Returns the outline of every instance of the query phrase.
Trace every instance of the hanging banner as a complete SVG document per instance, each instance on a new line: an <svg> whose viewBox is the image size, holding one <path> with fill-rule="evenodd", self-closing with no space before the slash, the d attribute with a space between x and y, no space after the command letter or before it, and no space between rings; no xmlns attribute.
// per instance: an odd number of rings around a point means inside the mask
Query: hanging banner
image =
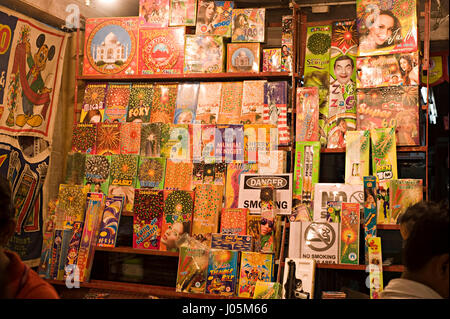
<svg viewBox="0 0 450 319"><path fill-rule="evenodd" d="M429 76L428 81L429 86L435 86L440 84L445 81L449 82L448 61L448 52L442 54L430 56L428 75ZM427 85L427 78L423 70L421 76L421 81L422 85Z"/></svg>
<svg viewBox="0 0 450 319"><path fill-rule="evenodd" d="M0 6L0 132L5 134L15 136L22 135L41 137L47 140L51 139L58 100L66 42L66 36L64 32L59 31L13 11Z"/></svg>
<svg viewBox="0 0 450 319"><path fill-rule="evenodd" d="M43 238L41 228L42 228L43 186L48 168L50 156L50 149L44 146L39 140L32 138L28 138L20 145L17 139L11 138L7 136L1 136L0 147L0 174L11 182L13 200L16 209L15 218L17 223L14 235L7 244L7 248L19 254L22 260L29 264L31 267L36 266L39 262Z"/></svg>

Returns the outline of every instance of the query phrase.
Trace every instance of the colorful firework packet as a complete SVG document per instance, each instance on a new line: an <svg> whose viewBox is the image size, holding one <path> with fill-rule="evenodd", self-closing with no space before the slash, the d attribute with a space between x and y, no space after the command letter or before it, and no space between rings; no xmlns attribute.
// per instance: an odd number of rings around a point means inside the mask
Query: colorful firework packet
<svg viewBox="0 0 450 319"><path fill-rule="evenodd" d="M418 35L417 4L417 0L394 0L390 1L380 0L356 0L356 7L357 25L359 37L358 56L368 56L412 52L417 51L419 38ZM385 32L380 32L383 26L386 30Z"/></svg>
<svg viewBox="0 0 450 319"><path fill-rule="evenodd" d="M219 73L224 72L224 64L225 52L223 38L219 36L205 35L186 35L185 39L184 64L184 73Z"/></svg>
<svg viewBox="0 0 450 319"><path fill-rule="evenodd" d="M319 141L319 96L317 87L298 87L296 96L297 100L297 108L296 112L297 116L296 121L296 142L307 141Z"/></svg>
<svg viewBox="0 0 450 319"><path fill-rule="evenodd" d="M111 160L111 156L101 155L87 155L86 158L85 176L83 184L85 185L87 190L93 192L103 192L104 194L108 194L108 188L110 184L110 174Z"/></svg>
<svg viewBox="0 0 450 319"><path fill-rule="evenodd" d="M243 88L243 82L223 82L222 85L221 96L220 101L221 101L219 114L218 115L217 124L239 124L240 122L241 108Z"/></svg>
<svg viewBox="0 0 450 319"><path fill-rule="evenodd" d="M370 237L377 237L377 184L375 176L363 176L364 190L364 230L365 252L365 265L369 264L368 247L368 241Z"/></svg>
<svg viewBox="0 0 450 319"><path fill-rule="evenodd" d="M222 82L200 82L199 92L196 113L196 123L201 124L216 124L218 120L219 113L221 106L221 102Z"/></svg>
<svg viewBox="0 0 450 319"><path fill-rule="evenodd" d="M220 224L220 233L224 234L228 234L247 235L247 215L249 214L249 210L245 208L223 208L221 213Z"/></svg>
<svg viewBox="0 0 450 319"><path fill-rule="evenodd" d="M214 185L204 184L202 185L197 185L195 191L195 197L193 218L192 231L192 236L199 241L210 247L212 233L217 233L219 226L219 222L220 212L222 208L223 186L219 185Z"/></svg>
<svg viewBox="0 0 450 319"><path fill-rule="evenodd" d="M196 26L197 1L196 0L170 0L169 21L169 26Z"/></svg>
<svg viewBox="0 0 450 319"><path fill-rule="evenodd" d="M118 123L126 122L127 113L127 109L129 101L130 95L130 83L109 83L108 88L106 99L106 105L104 119L103 123L109 123L120 122Z"/></svg>
<svg viewBox="0 0 450 319"><path fill-rule="evenodd" d="M173 123L174 113L176 106L177 88L177 84L170 84L166 85L162 84L154 85L153 101L150 122L153 123L159 122L167 124Z"/></svg>
<svg viewBox="0 0 450 319"><path fill-rule="evenodd" d="M83 70L83 75L128 75L137 74L138 38L138 17L108 17L106 18L92 18L86 19Z"/></svg>
<svg viewBox="0 0 450 319"><path fill-rule="evenodd" d="M162 190L136 189L135 192L135 197L133 211L134 215L133 224L133 248L159 250L161 235L161 227L164 209L164 195Z"/></svg>
<svg viewBox="0 0 450 319"><path fill-rule="evenodd" d="M179 74L183 73L184 48L185 40L185 27L172 27L170 28L143 28L139 29L139 47L140 51L139 60L139 74L143 75L150 74Z"/></svg>
<svg viewBox="0 0 450 319"><path fill-rule="evenodd" d="M263 124L264 96L264 89L266 80L248 80L243 82L243 86L242 105L240 119L240 123L245 124Z"/></svg>
<svg viewBox="0 0 450 319"><path fill-rule="evenodd" d="M263 49L263 72L281 72L281 48L274 48L272 49Z"/></svg>
<svg viewBox="0 0 450 319"><path fill-rule="evenodd" d="M370 137L370 132L366 130L367 131L348 131L345 136L346 144L345 171L345 183L350 184L361 184L363 181L363 177L369 175L369 167Z"/></svg>
<svg viewBox="0 0 450 319"><path fill-rule="evenodd" d="M104 113L106 101L106 96L108 87L108 83L88 83L85 89L81 112L80 119L80 123L96 123L103 122L104 117Z"/></svg>
<svg viewBox="0 0 450 319"><path fill-rule="evenodd" d="M166 160L167 159L158 157L147 157L139 156L139 166L137 176L137 188L145 188L164 189L165 170Z"/></svg>
<svg viewBox="0 0 450 319"><path fill-rule="evenodd" d="M391 216L390 223L393 224L398 224L398 217L405 212L407 208L423 200L423 183L422 179L395 179L390 181L390 193L389 195Z"/></svg>
<svg viewBox="0 0 450 319"><path fill-rule="evenodd" d="M199 87L199 83L182 83L178 85L178 89L176 103L176 107L174 117L174 124L190 124L195 123L195 119Z"/></svg>
<svg viewBox="0 0 450 319"><path fill-rule="evenodd" d="M170 8L169 4L169 0L139 0L139 27L143 27L164 28L168 26L169 18L169 12Z"/></svg>
<svg viewBox="0 0 450 319"><path fill-rule="evenodd" d="M227 43L227 72L260 72L260 43Z"/></svg>
<svg viewBox="0 0 450 319"><path fill-rule="evenodd" d="M192 223L192 217L194 206L194 191L172 191L164 190L164 212L161 232L161 236L160 250L177 252L180 250L177 242L183 234L190 234Z"/></svg>
<svg viewBox="0 0 450 319"><path fill-rule="evenodd" d="M126 120L128 122L133 122L148 123L150 120L151 110L153 95L153 84L149 83L133 83L131 86L130 96L129 101Z"/></svg>
<svg viewBox="0 0 450 319"><path fill-rule="evenodd" d="M116 243L121 214L124 206L125 197L121 196L107 196L105 199L105 206L103 210L103 213L99 230L99 235L98 239L97 246L104 247L115 247Z"/></svg>
<svg viewBox="0 0 450 319"><path fill-rule="evenodd" d="M120 154L118 155L111 155L111 166L110 171L111 185L128 186L135 186L138 164L139 156L133 155Z"/></svg>
<svg viewBox="0 0 450 319"><path fill-rule="evenodd" d="M96 154L101 155L107 155L120 154L120 141L121 123L99 123L97 129L96 150Z"/></svg>
<svg viewBox="0 0 450 319"><path fill-rule="evenodd" d="M228 296L232 296L235 294L238 278L238 259L239 253L238 251L219 249L211 249L209 253L209 263L207 275L206 288L205 293L215 295Z"/></svg>
<svg viewBox="0 0 450 319"><path fill-rule="evenodd" d="M357 93L357 130L368 130L378 128L382 128L395 127L396 143L401 146L419 145L420 141L419 130L419 94L417 86L397 86L393 87L388 87L365 89L359 89Z"/></svg>
<svg viewBox="0 0 450 319"><path fill-rule="evenodd" d="M256 252L241 252L240 269L238 292L238 297L243 297L252 298L254 295L256 282L259 281L271 282L273 276L274 258L274 254L268 254Z"/></svg>
<svg viewBox="0 0 450 319"><path fill-rule="evenodd" d="M372 168L373 174L377 179L377 184L378 188L377 193L377 224L389 223L390 219L389 194L389 187L390 181L398 178L397 167L396 139L395 128L378 129L374 129L370 130L372 149Z"/></svg>
<svg viewBox="0 0 450 319"><path fill-rule="evenodd" d="M341 241L340 246L340 264L359 264L359 243L360 217L360 207L359 203L347 203L343 202L341 205L341 230L340 237Z"/></svg>
<svg viewBox="0 0 450 319"><path fill-rule="evenodd" d="M264 42L265 38L265 8L246 8L244 9L233 9L232 14L232 42Z"/></svg>
<svg viewBox="0 0 450 319"><path fill-rule="evenodd" d="M419 61L418 52L411 52L413 53L395 54L378 56L360 57L357 58L357 88L365 88L391 86L397 86L416 85L420 84L419 79Z"/></svg>
<svg viewBox="0 0 450 319"><path fill-rule="evenodd" d="M234 1L221 1L199 0L198 3L198 9L196 27L196 34L199 35L216 35L224 37L231 37L232 12L234 7ZM206 14L207 8L212 6L214 4L215 11L213 16L209 20Z"/></svg>
<svg viewBox="0 0 450 319"><path fill-rule="evenodd" d="M74 125L72 139L72 152L79 152L89 154L96 154L97 127L97 124L93 123L87 124L82 123L78 123Z"/></svg>
<svg viewBox="0 0 450 319"><path fill-rule="evenodd" d="M120 132L120 154L136 155L140 155L140 150L141 128L141 123L121 123Z"/></svg>

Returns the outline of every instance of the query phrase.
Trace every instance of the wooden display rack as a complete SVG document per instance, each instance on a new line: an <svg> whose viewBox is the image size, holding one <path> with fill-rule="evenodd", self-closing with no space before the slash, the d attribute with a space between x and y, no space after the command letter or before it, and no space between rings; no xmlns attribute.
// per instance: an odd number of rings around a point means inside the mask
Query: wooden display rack
<svg viewBox="0 0 450 319"><path fill-rule="evenodd" d="M334 21L308 22L305 14L298 4L290 3L293 19L293 72L226 73L208 74L151 75L106 76L79 76L80 56L80 29L77 29L76 38L76 48L77 52L76 59L74 111L74 123L77 123L78 115L81 111L78 105L78 96L79 82L92 81L122 81L126 80L131 81L176 82L178 81L197 80L211 81L218 80L242 80L247 79L290 80L292 85L291 98L292 103L291 114L291 125L290 129L291 139L290 145L283 145L278 148L290 152L295 149L295 112L296 90L303 75L305 50L306 27L326 24L330 24ZM220 298L220 296L205 294L191 294L175 292L175 287L168 287L131 283L95 280L93 279L88 282L82 283L80 287L143 293L165 298L188 298L213 299ZM158 251L134 249L130 247L120 247L110 248L96 247L95 250L110 253L137 254L169 258L178 263L178 253ZM280 257L276 262L278 270L275 278L277 282L281 282L284 263L286 240L286 233L289 228L289 222L287 217L283 215L282 224L282 240L280 248ZM421 13L425 18L425 32L423 70L428 69L429 45L429 24L431 0L427 0L425 4L425 13ZM428 117L426 117L425 146L404 147L398 146L396 151L405 153L418 152L425 152L426 167L428 167ZM365 271L367 265L319 264L315 265L320 269ZM401 265L383 266L383 272L402 272L405 268ZM345 149L333 149L321 148L321 154L345 154ZM376 225L379 230L399 230L399 225ZM428 201L428 170L427 168L424 189L425 197ZM52 285L59 286L65 285L65 281L48 280ZM290 173L293 173L294 163L294 154L291 153ZM428 98L427 104L421 109L428 114ZM123 212L123 216L133 216L132 212ZM225 299L242 299L238 297L221 297ZM427 77L427 93L428 91L428 75Z"/></svg>

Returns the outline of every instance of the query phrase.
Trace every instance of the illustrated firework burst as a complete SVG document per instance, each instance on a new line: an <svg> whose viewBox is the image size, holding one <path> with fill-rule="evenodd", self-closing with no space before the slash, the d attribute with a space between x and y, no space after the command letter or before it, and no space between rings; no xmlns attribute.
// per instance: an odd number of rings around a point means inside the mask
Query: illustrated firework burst
<svg viewBox="0 0 450 319"><path fill-rule="evenodd" d="M86 157L86 176L87 180L91 182L95 180L105 180L108 178L110 170L110 162L106 156L98 155L91 155Z"/></svg>
<svg viewBox="0 0 450 319"><path fill-rule="evenodd" d="M140 165L138 174L140 181L147 181L151 183L159 184L162 180L163 165L162 164L159 160L155 159L145 159L143 163Z"/></svg>
<svg viewBox="0 0 450 319"><path fill-rule="evenodd" d="M357 34L354 22L354 20L351 24L347 25L342 25L338 27L334 30L335 34L333 36L339 47L345 46L346 47L351 47L355 45L357 45Z"/></svg>
<svg viewBox="0 0 450 319"><path fill-rule="evenodd" d="M86 201L86 195L83 191L83 188L77 185L65 185L60 188L58 198L58 202L59 208L63 210L67 216L71 216L71 217L75 216L79 214L84 210L84 206Z"/></svg>
<svg viewBox="0 0 450 319"><path fill-rule="evenodd" d="M404 86L403 89L402 99L403 105L408 106L414 106L418 104L418 87L416 86Z"/></svg>
<svg viewBox="0 0 450 319"><path fill-rule="evenodd" d="M361 143L360 148L361 152L363 152L367 149L369 145L370 133L368 130L366 130L361 137Z"/></svg>
<svg viewBox="0 0 450 319"><path fill-rule="evenodd" d="M400 18L402 18L407 17L412 15L415 9L416 4L416 0L396 0L393 6L392 13L396 16Z"/></svg>
<svg viewBox="0 0 450 319"><path fill-rule="evenodd" d="M104 101L106 95L105 92L105 87L106 85L101 86L97 84L98 85L89 85L86 87L84 97L83 104L93 105L97 104L98 105L102 102Z"/></svg>
<svg viewBox="0 0 450 319"><path fill-rule="evenodd" d="M109 106L127 106L129 101L130 91L130 89L129 84L117 84L109 87L108 90L106 98L106 105Z"/></svg>
<svg viewBox="0 0 450 319"><path fill-rule="evenodd" d="M187 219L190 214L192 214L193 209L194 205L190 192L186 191L173 191L167 195L165 202L164 210L165 214L179 215L184 217L182 219Z"/></svg>
<svg viewBox="0 0 450 319"><path fill-rule="evenodd" d="M120 150L120 123L114 124L108 124L104 123L99 125L97 133L97 151L102 152L100 151L113 152Z"/></svg>
<svg viewBox="0 0 450 319"><path fill-rule="evenodd" d="M331 38L328 34L322 33L314 33L308 38L307 43L307 47L311 53L315 54L316 55L321 55L326 53L331 46Z"/></svg>
<svg viewBox="0 0 450 319"><path fill-rule="evenodd" d="M142 221L142 220L148 223L154 219L162 216L163 211L164 207L164 200L163 191L148 191L141 189L136 189L134 206L133 210L137 217Z"/></svg>
<svg viewBox="0 0 450 319"><path fill-rule="evenodd" d="M137 170L138 156L121 154L119 155L113 155L112 159L111 168L111 176L118 179L123 180L128 180L133 179Z"/></svg>
<svg viewBox="0 0 450 319"><path fill-rule="evenodd" d="M142 100L146 106L151 105L152 101L153 84L137 84L132 86L130 94L129 107L135 108L140 106L140 101Z"/></svg>
<svg viewBox="0 0 450 319"><path fill-rule="evenodd" d="M384 131L379 131L376 133L380 134L378 139L373 145L373 156L376 158L385 158L387 154L390 150L393 145L393 137L396 134L392 134L394 135L389 134L390 130L382 130Z"/></svg>
<svg viewBox="0 0 450 319"><path fill-rule="evenodd" d="M74 126L72 144L72 148L74 151L85 152L89 149L93 149L95 147L97 132L97 126L94 124L78 124Z"/></svg>

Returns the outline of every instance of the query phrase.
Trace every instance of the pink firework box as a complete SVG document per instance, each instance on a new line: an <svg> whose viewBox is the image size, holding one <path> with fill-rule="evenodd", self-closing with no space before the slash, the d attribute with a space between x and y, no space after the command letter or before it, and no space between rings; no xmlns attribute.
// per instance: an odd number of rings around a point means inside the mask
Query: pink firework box
<svg viewBox="0 0 450 319"><path fill-rule="evenodd" d="M172 27L170 28L139 28L139 54L138 71L140 75L151 74L183 74L185 33L185 27Z"/></svg>
<svg viewBox="0 0 450 319"><path fill-rule="evenodd" d="M297 115L296 124L296 141L319 141L319 129L318 125L319 119L319 95L317 87L301 87L297 89L297 100L296 111Z"/></svg>
<svg viewBox="0 0 450 319"><path fill-rule="evenodd" d="M263 49L263 72L281 72L281 48L273 48L271 49Z"/></svg>
<svg viewBox="0 0 450 319"><path fill-rule="evenodd" d="M419 59L417 51L412 53L394 54L365 57L357 57L357 88L365 88L391 86L418 85L419 83Z"/></svg>
<svg viewBox="0 0 450 319"><path fill-rule="evenodd" d="M356 0L356 6L357 26L359 38L358 56L368 56L400 53L413 52L418 50L418 37L417 0L393 0L389 1L381 0Z"/></svg>
<svg viewBox="0 0 450 319"><path fill-rule="evenodd" d="M418 86L394 86L392 87L387 87L364 89L357 90L357 130L368 130L378 128L382 128L395 127L397 144L403 146L419 145L419 115Z"/></svg>
<svg viewBox="0 0 450 319"><path fill-rule="evenodd" d="M168 26L169 18L169 0L139 0L139 27L152 27L163 28Z"/></svg>
<svg viewBox="0 0 450 319"><path fill-rule="evenodd" d="M130 75L137 74L138 66L137 56L138 40L138 17L120 17L118 18L95 18L86 20L85 35L85 44L83 66L83 75Z"/></svg>

